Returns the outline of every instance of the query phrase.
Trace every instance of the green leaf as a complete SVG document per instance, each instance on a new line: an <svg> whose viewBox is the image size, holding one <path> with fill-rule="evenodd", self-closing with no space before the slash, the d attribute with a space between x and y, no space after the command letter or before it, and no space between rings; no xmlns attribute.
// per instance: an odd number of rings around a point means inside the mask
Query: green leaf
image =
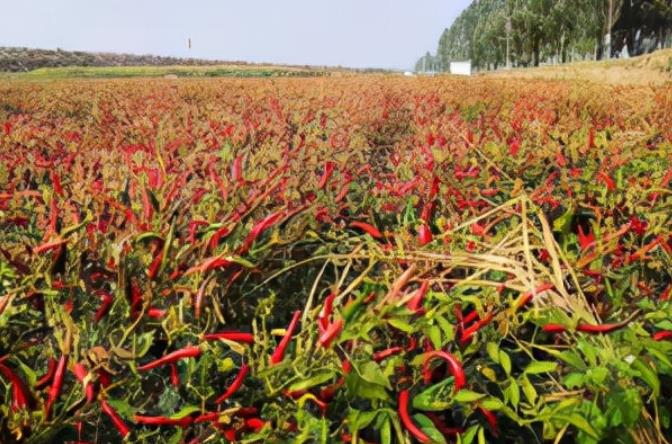
<svg viewBox="0 0 672 444"><path fill-rule="evenodd" d="M574 413L568 416L564 415L555 415L554 418L561 421L565 421L573 425L578 429L582 431L590 436L595 439L600 439L599 433L595 430L582 414Z"/></svg>
<svg viewBox="0 0 672 444"><path fill-rule="evenodd" d="M661 388L660 381L656 372L642 360L638 358L632 363L632 367L637 370L640 374L641 379L649 385L653 392L653 396L657 398L660 396L660 392Z"/></svg>
<svg viewBox="0 0 672 444"><path fill-rule="evenodd" d="M571 372L565 376L563 380L564 384L568 389L572 389L582 387L584 384L585 378L585 374L578 372Z"/></svg>
<svg viewBox="0 0 672 444"><path fill-rule="evenodd" d="M521 386L524 394L530 404L534 405L537 397L537 392L534 386L527 377L521 375Z"/></svg>
<svg viewBox="0 0 672 444"><path fill-rule="evenodd" d="M505 394L508 400L514 408L517 408L520 400L520 389L518 384L514 378L510 378L510 383L505 390Z"/></svg>
<svg viewBox="0 0 672 444"><path fill-rule="evenodd" d="M533 374L548 373L553 372L557 369L558 365L556 362L548 361L533 361L528 365L524 371L525 374Z"/></svg>
<svg viewBox="0 0 672 444"><path fill-rule="evenodd" d="M297 382L289 386L288 390L292 392L297 391L301 391L306 390L324 383L332 379L335 375L334 371L329 370L325 370L317 373L306 379Z"/></svg>
<svg viewBox="0 0 672 444"><path fill-rule="evenodd" d="M435 318L442 331L446 341L452 341L455 337L455 327L447 320L442 316L436 314Z"/></svg>
<svg viewBox="0 0 672 444"><path fill-rule="evenodd" d="M483 408L494 411L503 409L504 408L504 404L500 399L493 397L488 397L488 398L481 401L480 404Z"/></svg>
<svg viewBox="0 0 672 444"><path fill-rule="evenodd" d="M446 396L442 396L441 392L448 387L452 386L452 378L446 378L446 379L429 387L414 397L413 396L412 404L415 409L426 411L442 411L451 407L452 403L450 399Z"/></svg>
<svg viewBox="0 0 672 444"><path fill-rule="evenodd" d="M512 366L510 358L508 354L502 350L500 348L499 353L499 362L502 367L508 376L511 374Z"/></svg>
<svg viewBox="0 0 672 444"><path fill-rule="evenodd" d="M389 320L388 319L388 323L395 328L401 331L409 334L414 332L414 328L409 324L408 323L397 318L393 318Z"/></svg>
<svg viewBox="0 0 672 444"><path fill-rule="evenodd" d="M356 409L350 408L348 416L348 425L351 431L356 431L368 427L375 418L379 412L375 411L361 411Z"/></svg>
<svg viewBox="0 0 672 444"><path fill-rule="evenodd" d="M482 427L479 425L473 425L467 429L465 433L458 435L458 443L465 444L471 444L479 431Z"/></svg>
<svg viewBox="0 0 672 444"><path fill-rule="evenodd" d="M349 392L351 392L353 396L371 400L377 400L388 401L389 396L383 386L376 384L371 384L363 379L355 372L351 372L346 378L346 385Z"/></svg>
<svg viewBox="0 0 672 444"><path fill-rule="evenodd" d="M433 325L427 328L426 333L435 349L439 349L442 347L441 336L441 331L439 327L435 325Z"/></svg>
<svg viewBox="0 0 672 444"><path fill-rule="evenodd" d="M488 342L486 345L486 350L491 360L495 363L499 363L500 358L499 357L499 347L496 343L492 342Z"/></svg>
<svg viewBox="0 0 672 444"><path fill-rule="evenodd" d="M574 210L572 207L568 207L566 211L563 214L553 221L553 231L565 234L569 232L574 215Z"/></svg>
<svg viewBox="0 0 672 444"><path fill-rule="evenodd" d="M420 429L430 438L430 442L434 444L446 444L445 438L442 433L437 430L433 422L423 414L417 414L413 415L413 419Z"/></svg>
<svg viewBox="0 0 672 444"><path fill-rule="evenodd" d="M368 361L359 368L359 372L361 373L361 377L366 381L386 388L391 389L392 387L387 376L386 377L379 365L372 361Z"/></svg>
<svg viewBox="0 0 672 444"><path fill-rule="evenodd" d="M476 401L485 397L487 395L468 390L465 389L461 390L453 396L453 400L457 402L466 403L472 402Z"/></svg>

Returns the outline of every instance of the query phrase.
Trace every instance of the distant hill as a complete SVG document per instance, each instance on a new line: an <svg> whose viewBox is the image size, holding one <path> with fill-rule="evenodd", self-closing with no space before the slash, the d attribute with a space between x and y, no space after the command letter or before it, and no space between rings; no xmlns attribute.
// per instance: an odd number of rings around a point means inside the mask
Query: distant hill
<svg viewBox="0 0 672 444"><path fill-rule="evenodd" d="M229 62L187 58L164 57L160 56L74 51L35 49L19 47L0 47L0 71L9 72L24 72L42 68L66 67L70 66L89 67L134 66L175 66L179 65L202 66L229 64L244 65L246 62Z"/></svg>

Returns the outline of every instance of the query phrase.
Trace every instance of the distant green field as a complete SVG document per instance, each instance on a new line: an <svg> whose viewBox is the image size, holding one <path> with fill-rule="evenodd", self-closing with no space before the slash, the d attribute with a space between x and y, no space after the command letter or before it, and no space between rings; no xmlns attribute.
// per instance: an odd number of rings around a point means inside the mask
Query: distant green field
<svg viewBox="0 0 672 444"><path fill-rule="evenodd" d="M330 75L328 71L314 70L256 65L218 65L216 66L154 66L116 67L74 67L42 68L24 73L10 75L24 79L53 79L76 78L121 78L144 77L162 77L172 75L183 78L204 77L314 77Z"/></svg>

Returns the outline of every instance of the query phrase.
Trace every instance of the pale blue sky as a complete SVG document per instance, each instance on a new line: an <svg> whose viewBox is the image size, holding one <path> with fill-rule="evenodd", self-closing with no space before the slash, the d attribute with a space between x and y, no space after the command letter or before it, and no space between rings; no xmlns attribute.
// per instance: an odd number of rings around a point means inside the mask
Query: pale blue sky
<svg viewBox="0 0 672 444"><path fill-rule="evenodd" d="M174 0L0 0L0 46L23 46L54 49L125 52L259 62L340 65L354 67L408 68L427 50L435 52L440 34L468 4L469 0ZM193 47L190 53L187 49L187 37L192 37Z"/></svg>

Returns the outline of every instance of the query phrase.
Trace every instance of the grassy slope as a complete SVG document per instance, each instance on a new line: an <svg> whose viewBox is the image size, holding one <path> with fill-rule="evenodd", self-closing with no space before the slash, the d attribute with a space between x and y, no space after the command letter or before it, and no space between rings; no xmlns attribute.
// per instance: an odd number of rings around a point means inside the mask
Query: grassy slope
<svg viewBox="0 0 672 444"><path fill-rule="evenodd" d="M246 65L226 64L228 65L204 66L145 66L113 67L72 67L42 68L25 73L8 75L16 78L41 80L71 78L118 78L141 77L162 77L168 75L175 75L179 77L255 77L278 76L305 76L322 75L326 72L321 71L290 67L263 65Z"/></svg>
<svg viewBox="0 0 672 444"><path fill-rule="evenodd" d="M510 71L500 71L482 74L489 77L510 78L544 79L555 80L561 79L566 80L592 81L610 84L625 84L638 85L661 84L672 80L672 48L655 52L651 54L631 58L626 60L620 59L595 62L591 61L574 63L556 66L545 66L534 68L515 69Z"/></svg>

